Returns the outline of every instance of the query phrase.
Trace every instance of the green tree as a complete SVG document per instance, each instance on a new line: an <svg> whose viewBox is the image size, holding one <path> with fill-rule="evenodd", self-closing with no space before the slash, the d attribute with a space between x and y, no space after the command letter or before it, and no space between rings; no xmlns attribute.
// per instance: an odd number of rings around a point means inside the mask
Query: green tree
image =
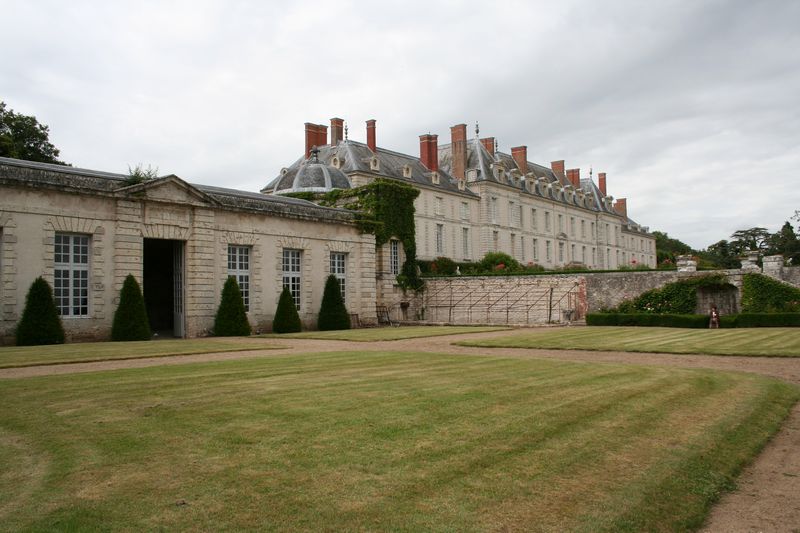
<svg viewBox="0 0 800 533"><path fill-rule="evenodd" d="M51 287L42 277L38 277L32 284L26 297L26 301L22 316L16 330L16 344L20 346L31 345L60 344L64 343L65 337L63 326L57 311Z"/></svg>
<svg viewBox="0 0 800 533"><path fill-rule="evenodd" d="M764 227L754 227L748 229L738 230L731 235L731 247L735 254L742 255L751 250L756 250L763 251L767 249L770 238L770 233Z"/></svg>
<svg viewBox="0 0 800 533"><path fill-rule="evenodd" d="M792 260L795 264L800 257L800 243L790 222L786 221L780 230L770 237L768 253L773 254L782 254L786 260Z"/></svg>
<svg viewBox="0 0 800 533"><path fill-rule="evenodd" d="M219 336L247 336L251 334L251 329L247 317L241 292L238 284L234 276L229 276L226 281L223 288L221 299L215 318L214 327L214 335Z"/></svg>
<svg viewBox="0 0 800 533"><path fill-rule="evenodd" d="M669 237L667 233L654 230L653 235L656 241L656 246L657 264L664 264L667 260L674 265L676 263L678 255L692 254L693 250L690 246L677 239Z"/></svg>
<svg viewBox="0 0 800 533"><path fill-rule="evenodd" d="M0 156L39 162L60 164L65 165L58 158L60 152L49 140L49 127L39 123L35 117L19 114L8 108L4 102L0 101Z"/></svg>
<svg viewBox="0 0 800 533"><path fill-rule="evenodd" d="M320 310L318 320L318 329L322 331L331 330L339 330L350 329L351 325L349 314L346 308L344 300L341 293L341 286L335 275L329 275L326 281Z"/></svg>
<svg viewBox="0 0 800 533"><path fill-rule="evenodd" d="M111 337L113 341L126 341L149 340L152 335L142 293L138 283L132 274L128 274L121 289L119 304L115 312L112 327Z"/></svg>
<svg viewBox="0 0 800 533"><path fill-rule="evenodd" d="M287 287L284 287L280 296L275 316L273 322L273 333L284 333L299 332L302 328L300 319L291 293Z"/></svg>
<svg viewBox="0 0 800 533"><path fill-rule="evenodd" d="M741 268L741 263L737 255L733 253L731 245L728 241L723 239L713 244L708 246L706 250L699 252L699 256L704 260L709 262L713 266L724 268Z"/></svg>

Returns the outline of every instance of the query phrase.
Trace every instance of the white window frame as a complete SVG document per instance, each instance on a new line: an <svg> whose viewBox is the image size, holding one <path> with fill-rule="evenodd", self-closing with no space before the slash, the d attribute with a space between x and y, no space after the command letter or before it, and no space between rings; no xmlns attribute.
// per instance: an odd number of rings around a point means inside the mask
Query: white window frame
<svg viewBox="0 0 800 533"><path fill-rule="evenodd" d="M250 312L250 268L252 253L251 254L252 247L248 246L229 244L228 247L227 271L229 276L233 276L236 280L240 290L244 304L245 311Z"/></svg>
<svg viewBox="0 0 800 533"><path fill-rule="evenodd" d="M533 208L531 210L531 224L532 230L536 231L538 229L537 226L538 225L537 220L537 209Z"/></svg>
<svg viewBox="0 0 800 533"><path fill-rule="evenodd" d="M303 255L302 250L285 248L282 255L282 274L283 286L289 289L296 307L299 312L301 308L302 284L302 261Z"/></svg>
<svg viewBox="0 0 800 533"><path fill-rule="evenodd" d="M468 220L469 218L469 203L467 202L461 202L460 217L463 220Z"/></svg>
<svg viewBox="0 0 800 533"><path fill-rule="evenodd" d="M436 196L434 200L434 214L437 216L443 216L443 201L444 203L443 197Z"/></svg>
<svg viewBox="0 0 800 533"><path fill-rule="evenodd" d="M91 235L56 233L54 240L54 297L59 315L66 318L89 316L89 281L91 246Z"/></svg>
<svg viewBox="0 0 800 533"><path fill-rule="evenodd" d="M398 240L394 239L390 240L389 255L389 268L390 274L395 275L399 275L400 271L400 263L399 244Z"/></svg>
<svg viewBox="0 0 800 533"><path fill-rule="evenodd" d="M339 282L342 299L346 301L347 274L347 262L348 254L344 252L330 252L330 274L334 275Z"/></svg>

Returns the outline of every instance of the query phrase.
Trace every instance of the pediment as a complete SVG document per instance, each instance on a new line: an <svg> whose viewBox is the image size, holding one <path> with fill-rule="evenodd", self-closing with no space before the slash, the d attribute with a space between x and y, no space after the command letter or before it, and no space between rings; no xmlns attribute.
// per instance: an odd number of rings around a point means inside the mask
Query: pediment
<svg viewBox="0 0 800 533"><path fill-rule="evenodd" d="M143 198L160 202L202 206L215 205L220 203L214 198L174 175L169 175L119 189L118 193L139 198Z"/></svg>

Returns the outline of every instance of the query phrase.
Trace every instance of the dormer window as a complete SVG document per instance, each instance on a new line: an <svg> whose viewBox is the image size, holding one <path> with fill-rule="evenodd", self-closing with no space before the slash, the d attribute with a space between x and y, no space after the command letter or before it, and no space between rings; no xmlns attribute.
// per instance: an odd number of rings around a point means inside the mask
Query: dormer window
<svg viewBox="0 0 800 533"><path fill-rule="evenodd" d="M476 169L468 169L466 173L466 177L467 181L472 182L477 181L478 177L478 170Z"/></svg>
<svg viewBox="0 0 800 533"><path fill-rule="evenodd" d="M378 158L373 156L370 160L370 170L373 171L380 171L380 162Z"/></svg>
<svg viewBox="0 0 800 533"><path fill-rule="evenodd" d="M465 189L465 180L459 179L457 179L458 188L460 191L464 191Z"/></svg>
<svg viewBox="0 0 800 533"><path fill-rule="evenodd" d="M341 161L339 157L334 155L329 164L335 168L340 169L341 167Z"/></svg>
<svg viewBox="0 0 800 533"><path fill-rule="evenodd" d="M433 172L431 175L431 180L433 184L437 184L437 186L440 182L440 178L438 172Z"/></svg>
<svg viewBox="0 0 800 533"><path fill-rule="evenodd" d="M410 165L406 164L403 168L403 177L406 178L411 178L412 172L412 170Z"/></svg>

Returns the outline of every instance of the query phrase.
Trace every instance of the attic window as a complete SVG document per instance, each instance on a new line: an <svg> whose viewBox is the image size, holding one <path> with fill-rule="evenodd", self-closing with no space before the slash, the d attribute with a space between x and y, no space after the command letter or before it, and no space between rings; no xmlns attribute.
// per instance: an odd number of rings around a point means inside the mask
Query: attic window
<svg viewBox="0 0 800 533"><path fill-rule="evenodd" d="M465 180L459 179L457 181L458 185L458 189L462 191L465 190Z"/></svg>
<svg viewBox="0 0 800 533"><path fill-rule="evenodd" d="M331 165L335 168L340 169L341 167L341 161L338 156L334 156L331 160Z"/></svg>
<svg viewBox="0 0 800 533"><path fill-rule="evenodd" d="M406 164L403 168L403 177L406 178L410 178L412 174L412 170L410 165Z"/></svg>
<svg viewBox="0 0 800 533"><path fill-rule="evenodd" d="M378 158L373 156L370 160L370 170L373 171L380 171L380 162Z"/></svg>
<svg viewBox="0 0 800 533"><path fill-rule="evenodd" d="M467 181L472 182L477 181L478 177L478 170L476 169L468 169L466 173L466 177Z"/></svg>
<svg viewBox="0 0 800 533"><path fill-rule="evenodd" d="M431 175L431 180L433 184L439 184L440 182L440 178L438 172L433 172Z"/></svg>

